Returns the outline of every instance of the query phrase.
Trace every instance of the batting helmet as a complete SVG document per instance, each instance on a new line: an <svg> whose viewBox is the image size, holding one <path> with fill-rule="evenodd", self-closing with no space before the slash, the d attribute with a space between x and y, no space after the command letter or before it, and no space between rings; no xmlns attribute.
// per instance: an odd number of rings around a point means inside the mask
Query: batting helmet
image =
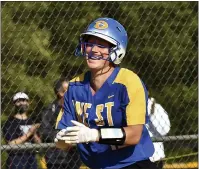
<svg viewBox="0 0 199 169"><path fill-rule="evenodd" d="M127 46L128 36L127 38L127 33L124 27L117 21L111 18L99 18L91 23L87 28L84 33L83 32L80 36L80 42L77 48L76 49L75 55L78 56L86 56L85 47L84 43L86 43L85 41L85 37L91 35L89 36L94 36L98 37L107 41L113 45L114 46L110 48L109 57L109 61L113 62L115 64L120 64L122 60L125 55Z"/></svg>

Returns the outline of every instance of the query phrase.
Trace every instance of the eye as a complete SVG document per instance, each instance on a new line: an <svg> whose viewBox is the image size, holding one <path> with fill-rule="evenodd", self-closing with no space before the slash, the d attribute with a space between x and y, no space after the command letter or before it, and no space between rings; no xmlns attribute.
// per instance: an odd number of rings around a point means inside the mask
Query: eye
<svg viewBox="0 0 199 169"><path fill-rule="evenodd" d="M87 47L91 47L95 44L91 43L87 43L86 45Z"/></svg>
<svg viewBox="0 0 199 169"><path fill-rule="evenodd" d="M104 49L108 49L110 47L100 44L96 44L99 48Z"/></svg>

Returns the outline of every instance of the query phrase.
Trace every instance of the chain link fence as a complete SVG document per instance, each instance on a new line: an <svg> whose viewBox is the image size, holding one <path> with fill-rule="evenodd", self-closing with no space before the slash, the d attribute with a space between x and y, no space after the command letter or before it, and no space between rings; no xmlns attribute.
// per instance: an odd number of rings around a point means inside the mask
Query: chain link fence
<svg viewBox="0 0 199 169"><path fill-rule="evenodd" d="M198 97L197 93L198 87L198 67L197 63L198 49L198 2L4 2L1 3L2 28L1 41L1 69L2 73L1 80L1 127L5 129L5 124L9 117L14 114L12 98L17 91L22 91L27 93L31 100L29 115L32 119L33 123L41 123L43 109L55 99L53 88L53 82L60 77L72 78L76 75L81 73L86 69L82 58L74 56L74 52L77 45L80 34L90 22L99 17L110 17L114 18L124 25L127 31L129 39L127 53L121 65L121 66L132 70L137 73L148 87L150 95L155 98L157 103L161 104L168 114L172 127L166 137L153 138L164 142L166 156L164 159L165 163L164 168L197 168L198 144L197 138L198 128L198 112L197 107ZM43 158L49 149L54 147L54 143L49 143L12 145L8 145L4 133L1 140L1 168L6 168L6 160L9 154L22 151L31 151L36 153L38 168L45 168ZM79 160L75 147L74 150L74 156L67 157L66 161L72 161L69 168L79 168ZM8 129L4 130L13 134L18 131Z"/></svg>

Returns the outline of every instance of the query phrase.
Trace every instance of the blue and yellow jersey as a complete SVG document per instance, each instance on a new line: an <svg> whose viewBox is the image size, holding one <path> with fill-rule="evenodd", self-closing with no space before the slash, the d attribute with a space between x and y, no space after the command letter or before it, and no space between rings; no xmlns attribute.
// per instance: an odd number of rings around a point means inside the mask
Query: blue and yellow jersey
<svg viewBox="0 0 199 169"><path fill-rule="evenodd" d="M64 112L59 114L57 121L57 128L62 129L73 125L70 120L75 120L83 123L91 128L97 128L113 126L116 127L125 127L130 125L145 124L148 120L147 107L147 92L145 89L144 85L138 76L130 70L122 68L116 67L113 72L98 91L93 96L90 87L90 81L91 75L89 71L71 80L68 91L65 93L64 100ZM153 155L154 150L153 145L145 125L144 125L142 135L140 141L137 145L127 147L115 150L112 149L112 146L108 145L95 143L81 144L76 145L80 151L81 159L88 167L96 169L101 168L113 169L125 167L139 161L147 159Z"/></svg>

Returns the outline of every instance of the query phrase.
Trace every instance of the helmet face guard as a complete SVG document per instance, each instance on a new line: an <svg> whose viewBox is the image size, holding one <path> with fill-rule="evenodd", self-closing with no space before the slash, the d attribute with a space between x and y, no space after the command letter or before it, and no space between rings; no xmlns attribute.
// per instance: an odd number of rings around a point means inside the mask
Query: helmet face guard
<svg viewBox="0 0 199 169"><path fill-rule="evenodd" d="M78 51L77 49L76 52L81 51L78 53L76 53L76 56L81 56L88 57L88 59L99 60L106 60L110 62L114 62L115 61L111 59L111 55L115 54L116 55L117 46L111 47L111 48L103 46L103 45L96 44L94 43L90 43L82 41L83 42L80 42L78 47L79 47ZM101 53L101 55L97 56L95 56L93 50L94 46L98 46L100 48L106 48L108 49L108 53ZM91 51L87 53L86 50L87 47L91 47ZM105 59L103 55L105 54L106 54L110 55L106 58Z"/></svg>
<svg viewBox="0 0 199 169"><path fill-rule="evenodd" d="M90 24L84 33L80 35L80 40L79 44L76 49L75 54L77 56L88 56L88 58L95 59L100 59L107 60L115 64L120 64L124 56L125 56L127 44L127 34L124 28L120 23L113 19L109 18L99 18ZM87 45L91 45L91 43L87 43L85 39L86 36L94 36L102 39L112 44L114 46L110 48L109 49L109 56L107 59L103 59L103 57L101 56L93 56L93 52L87 53L86 54L86 49L85 51ZM103 46L99 45L97 46L101 47ZM98 44L94 44L92 45L96 45Z"/></svg>

